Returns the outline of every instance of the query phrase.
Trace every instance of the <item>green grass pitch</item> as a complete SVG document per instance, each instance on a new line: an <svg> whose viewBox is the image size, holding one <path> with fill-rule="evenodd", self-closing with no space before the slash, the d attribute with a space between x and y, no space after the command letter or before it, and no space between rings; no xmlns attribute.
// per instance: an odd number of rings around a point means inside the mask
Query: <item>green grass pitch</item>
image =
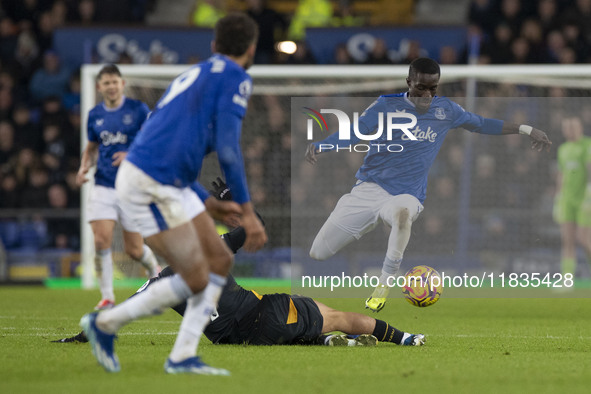
<svg viewBox="0 0 591 394"><path fill-rule="evenodd" d="M464 299L443 297L436 305L424 309L413 307L402 299L392 299L377 317L409 332L421 332L427 334L427 344L421 348L403 347L381 342L376 348L336 348L305 346L284 346L266 347L213 345L203 338L199 351L207 363L229 369L232 377L222 377L166 375L163 370L163 363L172 346L181 319L171 310L160 316L135 322L121 330L116 346L122 367L121 373L108 374L95 362L88 345L58 344L49 341L78 333L78 320L97 300L97 291L69 290L51 290L41 287L0 287L0 393L253 393L399 393L410 392L457 393L591 393L591 300L587 298L533 299ZM363 299L324 299L325 304L339 309L363 313ZM117 298L123 301L133 289L117 289Z"/></svg>

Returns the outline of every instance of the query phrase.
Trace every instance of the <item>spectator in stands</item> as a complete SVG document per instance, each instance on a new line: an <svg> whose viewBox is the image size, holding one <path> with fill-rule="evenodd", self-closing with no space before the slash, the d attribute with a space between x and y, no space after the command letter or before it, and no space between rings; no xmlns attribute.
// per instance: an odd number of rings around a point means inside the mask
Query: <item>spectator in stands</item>
<svg viewBox="0 0 591 394"><path fill-rule="evenodd" d="M406 49L406 53L403 54L403 58L402 63L405 64L410 64L414 60L420 57L428 55L422 50L420 42L416 40L409 40L408 45Z"/></svg>
<svg viewBox="0 0 591 394"><path fill-rule="evenodd" d="M308 47L305 41L296 42L297 47L295 52L287 57L286 64L317 64L316 60L311 52Z"/></svg>
<svg viewBox="0 0 591 394"><path fill-rule="evenodd" d="M537 11L537 18L540 22L543 32L544 37L546 37L550 31L554 30L558 28L558 13L557 9L556 0L540 0L538 4Z"/></svg>
<svg viewBox="0 0 591 394"><path fill-rule="evenodd" d="M58 96L49 96L43 100L41 108L41 116L40 120L43 123L51 122L57 124L61 127L67 126L67 111L63 108L62 101Z"/></svg>
<svg viewBox="0 0 591 394"><path fill-rule="evenodd" d="M28 181L29 174L32 168L39 163L39 158L33 150L29 148L23 148L16 153L10 160L7 166L7 170L13 173L17 182L17 188L20 189L26 185Z"/></svg>
<svg viewBox="0 0 591 394"><path fill-rule="evenodd" d="M12 92L10 89L0 89L0 119L3 120L10 119L11 117L14 102Z"/></svg>
<svg viewBox="0 0 591 394"><path fill-rule="evenodd" d="M510 62L511 56L510 44L513 38L512 32L510 28L507 24L501 23L495 27L494 34L491 40L482 51L489 55L493 64L506 64Z"/></svg>
<svg viewBox="0 0 591 394"><path fill-rule="evenodd" d="M458 64L458 56L457 52L455 48L451 46L444 46L440 48L439 55L439 64L441 65L454 64Z"/></svg>
<svg viewBox="0 0 591 394"><path fill-rule="evenodd" d="M1 178L0 191L0 208L18 208L20 204L20 194L18 188L18 184L15 177L13 173L7 173Z"/></svg>
<svg viewBox="0 0 591 394"><path fill-rule="evenodd" d="M247 14L258 24L259 32L255 58L255 64L268 64L273 63L275 51L275 42L282 40L284 38L287 27L287 22L283 16L267 6L266 0L247 0Z"/></svg>
<svg viewBox="0 0 591 394"><path fill-rule="evenodd" d="M299 2L289 27L289 38L293 40L303 40L305 37L305 29L308 27L325 27L330 25L333 14L333 10L332 3L328 0L299 0Z"/></svg>
<svg viewBox="0 0 591 394"><path fill-rule="evenodd" d="M562 32L566 46L573 50L575 57L575 62L580 63L586 62L589 56L589 52L591 48L582 35L581 25L580 25L575 15L567 15L562 24ZM591 23L590 19L587 23Z"/></svg>
<svg viewBox="0 0 591 394"><path fill-rule="evenodd" d="M13 111L12 121L15 129L15 141L19 147L27 147L32 149L35 151L41 151L43 146L42 141L40 128L31 121L31 112L28 106L21 103L16 105Z"/></svg>
<svg viewBox="0 0 591 394"><path fill-rule="evenodd" d="M72 164L71 168L67 172L65 180L65 184L68 197L68 208L80 208L80 189L76 183L76 179L79 163L75 163L77 164Z"/></svg>
<svg viewBox="0 0 591 394"><path fill-rule="evenodd" d="M494 0L473 0L470 5L469 9L468 20L471 24L475 24L481 28L484 34L488 35L492 35L495 27L495 24L498 19L498 14Z"/></svg>
<svg viewBox="0 0 591 394"><path fill-rule="evenodd" d="M367 24L366 18L356 15L355 14L352 7L352 0L339 0L337 4L337 8L331 21L331 25L335 27L350 27L363 26Z"/></svg>
<svg viewBox="0 0 591 394"><path fill-rule="evenodd" d="M457 209L459 202L459 197L457 193L458 188L451 176L443 175L434 180L434 198L429 198L429 207L435 212L448 212Z"/></svg>
<svg viewBox="0 0 591 394"><path fill-rule="evenodd" d="M70 74L66 67L60 64L60 60L58 54L53 51L46 51L43 58L43 67L34 73L29 84L29 88L32 99L38 103L51 96L56 96L61 99L67 89Z"/></svg>
<svg viewBox="0 0 591 394"><path fill-rule="evenodd" d="M355 64L355 62L351 56L349 52L345 43L340 43L335 47L333 64L334 63L338 65L346 65Z"/></svg>
<svg viewBox="0 0 591 394"><path fill-rule="evenodd" d="M41 13L39 17L39 21L36 25L36 39L42 53L51 50L53 43L53 36L55 28L55 24L53 16L51 11L46 11Z"/></svg>
<svg viewBox="0 0 591 394"><path fill-rule="evenodd" d="M23 0L19 1L3 0L1 5L3 9L10 18L22 27L28 25L32 26L37 24L40 12L48 9L51 2L48 0Z"/></svg>
<svg viewBox="0 0 591 394"><path fill-rule="evenodd" d="M25 28L27 29L22 29L18 37L16 50L15 51L13 60L11 63L11 69L13 69L20 85L27 83L38 65L39 49L32 28Z"/></svg>
<svg viewBox="0 0 591 394"><path fill-rule="evenodd" d="M448 253L455 248L455 237L457 232L455 220L450 223L450 218L443 219L440 214L425 211L425 215L418 225L422 228L417 232L418 240L417 245L420 245L420 249L415 253L426 254L443 254Z"/></svg>
<svg viewBox="0 0 591 394"><path fill-rule="evenodd" d="M18 33L17 28L11 18L5 16L0 18L0 59L3 65L12 61L16 52L17 45L18 39Z"/></svg>
<svg viewBox="0 0 591 394"><path fill-rule="evenodd" d="M499 253L499 251L512 250L516 244L517 234L510 228L506 219L498 213L489 213L482 217L481 223L477 227L484 230L480 237L480 246L476 249L483 251L490 251L495 253Z"/></svg>
<svg viewBox="0 0 591 394"><path fill-rule="evenodd" d="M0 167L7 163L12 156L14 156L17 151L15 145L15 133L14 129L12 125L9 121L0 121Z"/></svg>
<svg viewBox="0 0 591 394"><path fill-rule="evenodd" d="M565 13L566 14L575 18L576 18L578 24L583 31L582 35L588 39L591 39L591 24L588 22L591 21L591 0L575 0L574 3Z"/></svg>
<svg viewBox="0 0 591 394"><path fill-rule="evenodd" d="M39 165L32 168L29 174L28 181L21 193L21 208L47 208L49 207L47 195L47 191L49 187L49 175L47 170L43 166Z"/></svg>
<svg viewBox="0 0 591 394"><path fill-rule="evenodd" d="M562 64L573 64L577 62L577 54L573 48L569 47L565 47L560 51L559 56L559 63Z"/></svg>
<svg viewBox="0 0 591 394"><path fill-rule="evenodd" d="M501 0L501 4L500 13L501 11L500 19L504 24L508 25L514 35L519 32L522 21L522 7L521 0Z"/></svg>
<svg viewBox="0 0 591 394"><path fill-rule="evenodd" d="M366 60L364 64L391 64L393 63L388 54L388 50L387 45L384 39L379 38L375 39L373 47Z"/></svg>
<svg viewBox="0 0 591 394"><path fill-rule="evenodd" d="M142 22L137 20L132 20L131 4L132 0L100 0L95 7L95 20L99 23L107 24L120 23L118 24L128 23L131 21L138 22Z"/></svg>
<svg viewBox="0 0 591 394"><path fill-rule="evenodd" d="M559 63L561 55L562 50L566 48L565 40L562 34L559 30L554 30L549 32L546 39L547 43L547 47L546 58L545 62L550 63Z"/></svg>
<svg viewBox="0 0 591 394"><path fill-rule="evenodd" d="M62 98L63 108L68 111L75 107L80 105L81 95L80 71L78 70L70 76L70 77L67 91Z"/></svg>
<svg viewBox="0 0 591 394"><path fill-rule="evenodd" d="M54 28L63 26L66 22L67 15L68 11L68 7L65 0L54 0L53 4L51 8L51 14L53 22Z"/></svg>
<svg viewBox="0 0 591 394"><path fill-rule="evenodd" d="M60 167L65 164L66 158L66 144L61 132L60 126L58 124L51 122L47 122L43 128L44 154L50 154L56 157L59 161Z"/></svg>
<svg viewBox="0 0 591 394"><path fill-rule="evenodd" d="M510 63L518 64L522 64L533 63L532 58L530 55L530 51L529 42L524 37L518 37L512 41L511 46L511 58Z"/></svg>
<svg viewBox="0 0 591 394"><path fill-rule="evenodd" d="M218 20L222 18L225 14L224 7L224 0L196 0L193 12L191 14L191 23L198 27L213 28Z"/></svg>
<svg viewBox="0 0 591 394"><path fill-rule="evenodd" d="M472 183L471 206L475 208L493 207L498 205L500 198L498 189L489 187L491 184L495 184L496 174L496 161L494 157L488 154L481 154L476 159L476 172Z"/></svg>
<svg viewBox="0 0 591 394"><path fill-rule="evenodd" d="M68 18L68 21L78 23L84 25L90 25L96 22L95 4L94 0L80 0L79 2L75 3L71 6Z"/></svg>
<svg viewBox="0 0 591 394"><path fill-rule="evenodd" d="M546 57L542 27L539 21L533 18L528 18L530 19L525 20L521 28L520 36L527 40L530 49L529 58L532 63L542 63Z"/></svg>
<svg viewBox="0 0 591 394"><path fill-rule="evenodd" d="M79 235L78 221L74 219L57 218L57 219L47 219L48 246L63 249L70 249L76 247L78 243ZM68 195L66 187L62 183L57 183L50 186L47 191L48 203L50 208L61 210L68 208Z"/></svg>

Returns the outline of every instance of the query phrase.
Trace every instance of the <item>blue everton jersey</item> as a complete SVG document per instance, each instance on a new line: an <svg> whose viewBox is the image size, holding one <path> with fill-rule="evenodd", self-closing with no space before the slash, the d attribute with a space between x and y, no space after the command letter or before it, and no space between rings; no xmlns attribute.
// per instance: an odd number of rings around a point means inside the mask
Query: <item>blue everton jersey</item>
<svg viewBox="0 0 591 394"><path fill-rule="evenodd" d="M475 132L501 133L503 121L488 119L466 111L459 105L444 97L435 96L428 111L424 113L416 111L414 104L407 98L407 93L380 96L359 118L359 133L364 134L374 134L379 128L381 118L385 122L388 113L402 112L415 115L417 120L416 125L408 130L417 140L413 140L400 129L393 129L391 140L387 140L386 126L382 124L383 130L382 136L378 140L362 141L370 147L362 165L356 175L357 179L376 183L392 195L410 194L416 197L422 203L426 196L428 172L449 130L460 127ZM317 148L322 144L332 145L339 148L360 142L352 133L353 139L338 141L338 132L315 144ZM393 123L407 123L409 119L395 118ZM394 146L388 151L388 145Z"/></svg>
<svg viewBox="0 0 591 394"><path fill-rule="evenodd" d="M115 180L118 168L112 165L113 158L112 157L116 152L128 150L145 120L149 112L148 106L144 102L123 97L122 104L117 108L112 109L108 108L102 103L93 108L89 113L87 126L88 136L88 140L99 144L99 154L97 164L97 169L95 175L95 183L104 186L114 188Z"/></svg>
<svg viewBox="0 0 591 394"><path fill-rule="evenodd" d="M244 165L240 149L241 123L246 111L247 103L252 89L251 79L242 67L225 56L217 54L207 60L192 67L173 81L156 106L130 150L127 159L160 183L181 188L191 185L199 175L204 157L211 152L217 152L221 168L231 189L235 201L242 203L249 201Z"/></svg>

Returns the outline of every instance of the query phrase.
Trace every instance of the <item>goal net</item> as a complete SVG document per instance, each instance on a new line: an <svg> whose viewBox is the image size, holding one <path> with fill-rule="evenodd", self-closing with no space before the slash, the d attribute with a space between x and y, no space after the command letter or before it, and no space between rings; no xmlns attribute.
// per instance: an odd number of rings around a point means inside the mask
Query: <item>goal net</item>
<svg viewBox="0 0 591 394"><path fill-rule="evenodd" d="M522 136L497 136L474 135L464 131L450 132L430 172L425 210L414 224L402 271L418 264L455 267L458 271L470 267L488 267L497 272L538 271L551 272L559 270L560 235L558 226L552 221L552 206L555 190L556 148L564 139L561 133L561 119L564 114L578 113L588 131L591 124L591 70L584 66L444 66L438 95L449 96L467 109L488 117L495 117L516 123L527 123L546 131L554 144L551 153L531 152L527 139ZM254 90L244 122L242 143L252 200L266 221L269 243L265 250L253 255L238 255L237 263L238 274L268 277L287 277L310 266L307 254L315 235L334 207L339 197L350 191L364 153L321 157L316 167L304 162L305 143L294 139L293 123L301 120L301 102L310 107L327 108L328 103L350 101L359 113L379 95L406 91L407 66L255 66L249 71L254 80ZM188 66L121 65L128 96L144 101L152 108L173 78L186 70ZM379 227L335 256L332 268L342 266L354 274L379 270L386 251L387 229ZM92 234L85 220L85 207L89 186L83 189L81 218L83 286L93 286L93 251ZM100 65L87 65L82 69L82 103L83 117L98 101L94 80ZM215 158L209 158L200 179L206 187L220 174ZM117 230L113 247L120 267L133 266L122 252L121 232ZM327 265L316 263L314 272L321 274ZM86 143L85 122L81 131L82 148ZM132 276L140 273L136 270L127 270Z"/></svg>

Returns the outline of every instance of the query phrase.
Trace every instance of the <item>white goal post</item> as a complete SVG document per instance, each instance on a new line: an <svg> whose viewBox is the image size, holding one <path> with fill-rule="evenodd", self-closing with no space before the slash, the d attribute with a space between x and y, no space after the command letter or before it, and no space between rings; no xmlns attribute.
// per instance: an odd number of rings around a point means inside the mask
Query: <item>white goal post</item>
<svg viewBox="0 0 591 394"><path fill-rule="evenodd" d="M254 66L248 71L255 81L253 95L304 96L343 94L354 92L380 91L384 92L397 91L405 87L404 79L408 73L408 65L386 66L327 66L303 65L301 66ZM537 65L483 66L447 65L442 67L442 81L474 79L480 81L490 81L500 83L521 84L525 83L534 86L559 86L564 88L583 89L591 90L591 67L587 65ZM82 288L95 288L93 259L94 251L92 231L86 220L86 205L90 184L82 187L80 221L81 242ZM175 77L185 71L190 65L119 65L125 80L138 79L157 79L163 88ZM86 122L88 113L98 100L94 79L103 65L83 65L81 72L81 115L82 119L80 133L81 151L85 148L87 141ZM298 79L321 80L325 83L321 87L314 83L305 84ZM285 84L284 80L294 79L293 84ZM339 79L333 84L329 81ZM143 97L132 97L138 99Z"/></svg>

